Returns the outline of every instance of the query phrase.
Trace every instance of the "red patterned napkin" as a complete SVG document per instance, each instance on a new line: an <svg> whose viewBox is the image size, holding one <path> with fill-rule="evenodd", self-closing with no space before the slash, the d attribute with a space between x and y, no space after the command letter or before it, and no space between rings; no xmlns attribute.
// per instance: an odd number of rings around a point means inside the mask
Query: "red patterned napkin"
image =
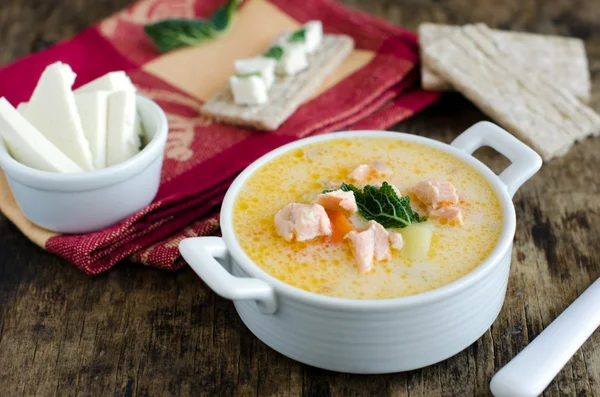
<svg viewBox="0 0 600 397"><path fill-rule="evenodd" d="M0 92L14 104L28 100L40 74L46 65L59 60L69 64L78 75L76 86L81 85L110 71L126 70L142 94L156 101L167 112L170 128L159 192L154 202L148 207L118 224L98 232L84 235L58 235L39 228L26 220L15 204L4 178L0 176L0 209L30 238L40 246L67 259L88 274L98 274L127 258L139 263L166 269L177 269L183 265L177 247L179 241L185 237L215 234L218 230L218 209L228 187L238 173L260 156L277 147L303 137L344 129L383 129L437 101L439 94L422 91L418 86L418 53L415 35L365 14L345 8L328 0L283 1L248 0L241 7L231 31L214 42L160 55L142 31L143 24L171 17L206 17L222 4L222 0L144 0L88 29L73 39L18 61L0 70ZM356 40L356 50L333 74L315 96L301 107L278 130L266 133L214 123L198 114L198 108L232 73L232 59L257 53L281 31L292 29L311 19L322 20L326 33L344 33Z"/></svg>

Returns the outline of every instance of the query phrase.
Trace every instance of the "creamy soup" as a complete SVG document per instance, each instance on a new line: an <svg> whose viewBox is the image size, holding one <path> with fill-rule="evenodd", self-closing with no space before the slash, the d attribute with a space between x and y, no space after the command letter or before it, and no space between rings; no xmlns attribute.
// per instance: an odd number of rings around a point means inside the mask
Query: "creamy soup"
<svg viewBox="0 0 600 397"><path fill-rule="evenodd" d="M400 297L421 293L443 286L471 272L490 254L499 238L502 227L502 213L500 203L493 189L479 173L455 157L425 145L386 138L342 138L305 146L286 153L267 163L250 176L236 198L233 221L236 235L241 246L252 260L270 275L286 283L305 290L329 296L357 299L378 299ZM396 186L402 194L411 196L412 209L427 217L427 209L410 192L412 187L421 181L431 179L448 181L454 186L460 200L457 205L462 214L463 222L458 224L433 216L417 226L430 228L433 232L429 247L422 258L414 258L407 254L410 246L393 252L390 259L377 262L368 273L360 273L351 245L347 240L334 242L326 236L303 242L287 241L278 233L274 223L274 215L289 203L311 203L320 192L344 182L350 183L348 176L359 164L369 164L376 161L384 163L392 172L369 183L375 185L385 181ZM407 246L410 239L409 233L415 226L388 230L404 235ZM358 231L367 223L357 212L352 218Z"/></svg>

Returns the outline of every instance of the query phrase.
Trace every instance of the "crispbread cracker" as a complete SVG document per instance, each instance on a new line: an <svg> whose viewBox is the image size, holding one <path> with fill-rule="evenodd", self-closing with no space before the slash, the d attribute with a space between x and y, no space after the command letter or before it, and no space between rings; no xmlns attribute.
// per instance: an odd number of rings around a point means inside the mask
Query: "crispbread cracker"
<svg viewBox="0 0 600 397"><path fill-rule="evenodd" d="M449 36L456 32L460 27L458 26L441 24L427 23L421 23L418 28L418 40L421 53L430 45L441 39ZM453 86L437 74L422 60L421 65L421 82L423 89L434 91L449 91L453 90Z"/></svg>
<svg viewBox="0 0 600 397"><path fill-rule="evenodd" d="M350 54L354 47L354 42L351 37L343 35L324 35L321 45L309 58L309 65L307 69L294 76L278 77L269 91L269 102L263 105L249 106L235 104L228 84L201 107L200 112L218 121L240 126L245 126L265 130L275 130L317 89L328 75Z"/></svg>
<svg viewBox="0 0 600 397"><path fill-rule="evenodd" d="M566 89L579 99L585 102L589 102L591 85L587 58L583 41L579 39L557 36L543 35L528 33L491 30L497 44L504 52L511 52L525 60L543 76L555 82ZM419 43L422 50L431 44L458 31L461 27L457 26L429 23L419 25ZM437 74L432 71L428 63L424 62L422 66L422 85L424 89L438 91L452 90L452 86Z"/></svg>
<svg viewBox="0 0 600 397"><path fill-rule="evenodd" d="M459 91L500 124L538 151L545 160L565 154L574 143L590 135L597 135L600 131L600 116L591 109L580 102L562 86L540 74L529 62L518 54L504 51L498 44L490 29L482 25L467 25L448 37L434 43L424 49L423 56L434 71L448 81Z"/></svg>

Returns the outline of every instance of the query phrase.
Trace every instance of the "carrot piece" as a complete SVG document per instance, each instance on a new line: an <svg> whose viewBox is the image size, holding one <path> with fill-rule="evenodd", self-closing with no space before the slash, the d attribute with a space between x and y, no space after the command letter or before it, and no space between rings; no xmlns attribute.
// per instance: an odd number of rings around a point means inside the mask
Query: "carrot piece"
<svg viewBox="0 0 600 397"><path fill-rule="evenodd" d="M351 231L355 228L353 226L345 215L342 211L334 210L327 211L327 213L332 225L332 233L331 238L333 242L341 242L346 234Z"/></svg>

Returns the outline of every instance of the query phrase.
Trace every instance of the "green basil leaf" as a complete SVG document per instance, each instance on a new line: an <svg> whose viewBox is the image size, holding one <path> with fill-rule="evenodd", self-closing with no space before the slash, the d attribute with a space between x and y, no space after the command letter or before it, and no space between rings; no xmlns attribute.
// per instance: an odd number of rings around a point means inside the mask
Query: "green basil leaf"
<svg viewBox="0 0 600 397"><path fill-rule="evenodd" d="M217 37L230 27L241 0L229 0L226 5L219 8L208 20L198 19L187 19L177 18L167 19L154 23L145 25L144 30L158 49L162 53L182 47L201 44Z"/></svg>
<svg viewBox="0 0 600 397"><path fill-rule="evenodd" d="M301 29L297 31L296 31L289 36L288 41L288 42L292 43L301 42L305 42L305 37L306 29Z"/></svg>
<svg viewBox="0 0 600 397"><path fill-rule="evenodd" d="M210 22L202 20L174 19L166 19L153 24L145 25L144 29L146 33L152 40L160 52L165 52L175 49L187 46L200 44L216 37L218 33Z"/></svg>
<svg viewBox="0 0 600 397"><path fill-rule="evenodd" d="M282 57L284 53L283 47L279 46L274 46L270 48L263 54L263 57L275 59L277 61L279 61Z"/></svg>
<svg viewBox="0 0 600 397"><path fill-rule="evenodd" d="M221 7L211 16L210 21L214 27L218 31L224 31L228 29L232 22L233 18L238 6L239 6L240 0L229 0L227 4Z"/></svg>

